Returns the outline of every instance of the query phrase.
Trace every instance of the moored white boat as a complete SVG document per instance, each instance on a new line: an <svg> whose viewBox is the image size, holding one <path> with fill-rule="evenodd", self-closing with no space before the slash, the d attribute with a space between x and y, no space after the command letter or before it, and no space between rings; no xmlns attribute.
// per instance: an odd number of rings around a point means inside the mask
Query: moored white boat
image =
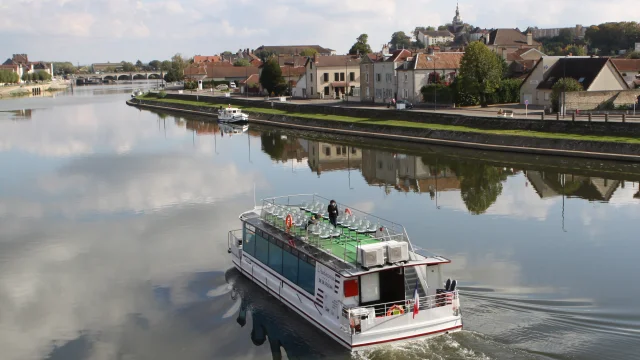
<svg viewBox="0 0 640 360"><path fill-rule="evenodd" d="M131 97L134 98L143 94L143 91L141 89L137 89L133 91Z"/></svg>
<svg viewBox="0 0 640 360"><path fill-rule="evenodd" d="M229 105L229 107L222 109L218 110L218 120L221 122L237 123L238 122L248 122L248 115L244 113L238 108L234 108Z"/></svg>
<svg viewBox="0 0 640 360"><path fill-rule="evenodd" d="M328 200L317 195L292 195L262 200L262 204L240 215L242 229L229 231L228 246L234 266L250 279L319 329L350 350L357 350L385 343L429 337L462 330L462 321L456 281L444 280L441 268L451 260L424 251L413 246L404 228L400 225L339 204L345 211L339 215L336 228L326 221L326 206ZM320 215L323 220L307 227L309 216Z"/></svg>

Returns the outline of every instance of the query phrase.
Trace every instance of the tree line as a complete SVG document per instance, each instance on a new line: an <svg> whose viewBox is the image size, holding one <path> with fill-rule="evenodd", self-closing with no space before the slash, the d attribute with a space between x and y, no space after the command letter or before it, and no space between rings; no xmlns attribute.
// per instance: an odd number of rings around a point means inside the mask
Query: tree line
<svg viewBox="0 0 640 360"><path fill-rule="evenodd" d="M41 70L39 70L39 71L31 73L23 73L22 78L23 81L46 81L51 80L51 75L45 71Z"/></svg>
<svg viewBox="0 0 640 360"><path fill-rule="evenodd" d="M20 80L18 74L12 71L6 70L0 70L0 84L14 84L19 82Z"/></svg>

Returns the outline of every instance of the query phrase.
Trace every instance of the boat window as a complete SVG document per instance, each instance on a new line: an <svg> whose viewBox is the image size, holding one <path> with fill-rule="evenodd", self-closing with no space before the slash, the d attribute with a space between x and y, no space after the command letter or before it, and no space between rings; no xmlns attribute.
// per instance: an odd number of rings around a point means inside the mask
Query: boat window
<svg viewBox="0 0 640 360"><path fill-rule="evenodd" d="M316 274L315 265L315 261L305 256L304 257L308 259L305 261L302 256L299 259L299 264L298 285L304 290L311 294L315 294L315 272Z"/></svg>
<svg viewBox="0 0 640 360"><path fill-rule="evenodd" d="M252 230L254 229L251 225L245 224L243 238L243 250L247 253L253 256L254 256L255 252L255 232Z"/></svg>
<svg viewBox="0 0 640 360"><path fill-rule="evenodd" d="M269 239L269 249L268 266L272 269L282 275L282 255L283 257L281 245L283 244L270 236Z"/></svg>
<svg viewBox="0 0 640 360"><path fill-rule="evenodd" d="M360 276L360 284L361 288L360 297L361 303L367 303L376 301L380 300L380 286L379 273L377 272L376 272Z"/></svg>
<svg viewBox="0 0 640 360"><path fill-rule="evenodd" d="M268 262L269 249L269 245L268 240L264 237L265 235L263 232L262 236L256 235L255 240L255 258L262 263L267 264Z"/></svg>
<svg viewBox="0 0 640 360"><path fill-rule="evenodd" d="M283 270L282 274L290 281L296 285L298 281L298 260L297 251L293 249L290 246L286 245L283 251Z"/></svg>

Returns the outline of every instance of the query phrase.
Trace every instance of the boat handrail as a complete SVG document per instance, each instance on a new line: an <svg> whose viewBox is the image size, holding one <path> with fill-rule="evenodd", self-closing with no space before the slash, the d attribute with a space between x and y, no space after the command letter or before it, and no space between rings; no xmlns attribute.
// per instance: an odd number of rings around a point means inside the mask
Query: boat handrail
<svg viewBox="0 0 640 360"><path fill-rule="evenodd" d="M389 316L395 316L413 312L415 300L412 299L373 304L364 306L342 306L342 321L349 325L352 319L366 320L368 316L373 314L375 318L383 318ZM419 311L422 311L445 306L453 306L455 310L458 305L454 301L459 299L459 294L458 290L454 290L438 294L419 297L418 303ZM394 306L398 313L394 313Z"/></svg>

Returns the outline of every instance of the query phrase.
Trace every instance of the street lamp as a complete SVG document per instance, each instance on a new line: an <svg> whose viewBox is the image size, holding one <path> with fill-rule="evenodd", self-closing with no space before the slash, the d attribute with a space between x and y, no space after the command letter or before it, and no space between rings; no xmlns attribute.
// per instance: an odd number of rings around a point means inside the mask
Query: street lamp
<svg viewBox="0 0 640 360"><path fill-rule="evenodd" d="M436 56L434 55L434 97L434 111L438 110L437 109L437 83Z"/></svg>
<svg viewBox="0 0 640 360"><path fill-rule="evenodd" d="M563 119L565 118L566 108L566 103L565 105L566 97L566 65L567 59L566 55L563 61L563 96L562 107L561 112L562 110Z"/></svg>
<svg viewBox="0 0 640 360"><path fill-rule="evenodd" d="M285 62L284 64L288 66L289 66L288 72L289 74L288 80L289 90L289 95L292 96L292 89L291 72L291 68L295 66L295 57L294 59L293 57L294 61L290 62Z"/></svg>

